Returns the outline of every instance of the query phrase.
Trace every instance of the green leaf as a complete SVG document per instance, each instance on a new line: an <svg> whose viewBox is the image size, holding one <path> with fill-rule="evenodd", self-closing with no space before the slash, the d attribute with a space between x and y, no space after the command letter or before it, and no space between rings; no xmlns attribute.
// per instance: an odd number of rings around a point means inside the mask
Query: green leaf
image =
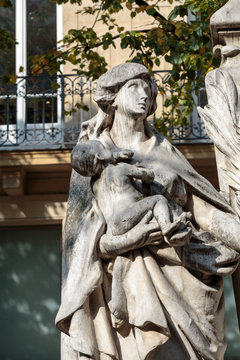
<svg viewBox="0 0 240 360"><path fill-rule="evenodd" d="M89 107L86 105L78 103L76 103L75 106L77 109L81 109L85 111L89 111Z"/></svg>
<svg viewBox="0 0 240 360"><path fill-rule="evenodd" d="M160 62L159 58L155 58L154 63L155 61L155 65L160 66Z"/></svg>
<svg viewBox="0 0 240 360"><path fill-rule="evenodd" d="M1 0L0 3L0 7L4 7L7 8L12 7L12 2L9 0Z"/></svg>
<svg viewBox="0 0 240 360"><path fill-rule="evenodd" d="M154 7L152 7L150 8L146 11L148 15L152 16L156 11Z"/></svg>
<svg viewBox="0 0 240 360"><path fill-rule="evenodd" d="M187 75L190 80L194 80L195 78L196 72L192 69L191 69L187 71Z"/></svg>
<svg viewBox="0 0 240 360"><path fill-rule="evenodd" d="M180 7L176 6L170 13L168 17L169 20L173 20L177 17L179 13L179 9L178 8Z"/></svg>
<svg viewBox="0 0 240 360"><path fill-rule="evenodd" d="M175 71L172 71L171 76L172 74L172 78L175 79L173 80L177 82L180 78L180 76L179 72Z"/></svg>
<svg viewBox="0 0 240 360"><path fill-rule="evenodd" d="M172 104L172 100L170 99L166 99L164 103L165 108L166 107L168 107Z"/></svg>
<svg viewBox="0 0 240 360"><path fill-rule="evenodd" d="M1 78L1 80L2 84L6 84L10 82L10 76L8 75L3 75Z"/></svg>
<svg viewBox="0 0 240 360"><path fill-rule="evenodd" d="M12 74L10 77L9 81L14 84L16 83L18 76L16 74Z"/></svg>

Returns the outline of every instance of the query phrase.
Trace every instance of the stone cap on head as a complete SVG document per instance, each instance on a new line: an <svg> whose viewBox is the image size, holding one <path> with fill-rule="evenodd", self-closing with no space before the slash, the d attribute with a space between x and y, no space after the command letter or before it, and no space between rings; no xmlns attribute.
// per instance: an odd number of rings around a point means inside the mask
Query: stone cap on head
<svg viewBox="0 0 240 360"><path fill-rule="evenodd" d="M99 77L96 90L94 94L94 99L96 102L107 103L112 103L120 87L126 83L129 80L140 77L141 78L150 78L150 74L148 70L144 65L137 63L125 63L114 67Z"/></svg>

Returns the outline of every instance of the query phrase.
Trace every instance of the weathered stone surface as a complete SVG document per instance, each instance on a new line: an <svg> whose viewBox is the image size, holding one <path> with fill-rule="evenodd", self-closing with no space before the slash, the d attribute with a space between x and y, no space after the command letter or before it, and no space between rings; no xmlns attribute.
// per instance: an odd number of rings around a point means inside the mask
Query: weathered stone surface
<svg viewBox="0 0 240 360"><path fill-rule="evenodd" d="M218 171L221 191L226 199L240 216L240 206L238 198L238 192L240 189L240 164L239 160L240 142L240 102L240 74L239 70L240 62L240 47L236 44L240 44L240 32L236 33L240 26L240 2L235 0L229 0L226 5L213 15L211 24L213 33L217 33L220 29L228 34L223 44L221 38L215 37L216 46L221 45L220 50L222 61L220 68L209 72L206 78L206 87L208 98L208 105L203 109L199 108L199 112L202 118L205 122L208 133L215 145L217 158Z"/></svg>
<svg viewBox="0 0 240 360"><path fill-rule="evenodd" d="M240 148L240 75L239 71L240 61L240 4L239 0L229 0L226 4L212 16L211 23L211 27L215 49L215 54L221 58L222 62L220 68L210 72L206 78L206 87L208 99L208 105L203 109L199 108L199 113L205 123L207 131L215 146L217 164L219 181L221 192L227 201L236 212L239 222L240 210L240 164L239 160ZM233 275L233 283L238 316L238 321L240 326L240 291L239 287L240 271L239 266ZM222 235L226 238L231 235L231 224L225 222L225 231ZM216 228L220 222L225 221L216 217L213 226Z"/></svg>
<svg viewBox="0 0 240 360"><path fill-rule="evenodd" d="M56 320L58 328L69 336L69 341L65 340L63 360L84 359L160 360L165 359L223 359L225 348L224 340L223 277L232 273L238 265L240 247L238 241L240 225L234 218L235 212L210 183L196 172L179 151L149 125L145 118L156 108L156 89L145 67L132 64L123 64L100 78L101 96L96 98L100 109L97 115L84 124L80 139L72 154L72 165L74 169L70 190L69 203L64 235L64 265L62 301ZM226 225L231 223L231 234Z"/></svg>
<svg viewBox="0 0 240 360"><path fill-rule="evenodd" d="M229 0L225 5L212 15L210 22L210 29L211 27L213 45L226 45L226 42L233 42L235 37L238 38L238 42L239 44L240 24L240 0Z"/></svg>

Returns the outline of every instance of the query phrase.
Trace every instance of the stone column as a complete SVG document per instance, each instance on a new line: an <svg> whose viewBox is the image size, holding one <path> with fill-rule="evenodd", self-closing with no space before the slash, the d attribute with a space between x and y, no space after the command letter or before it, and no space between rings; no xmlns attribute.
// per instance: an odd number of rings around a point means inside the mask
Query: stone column
<svg viewBox="0 0 240 360"><path fill-rule="evenodd" d="M208 99L208 104L204 109L198 108L200 115L204 121L209 136L213 141L215 145L216 158L217 164L220 189L225 198L237 213L238 217L240 216L240 70L240 0L229 0L226 4L213 15L210 21L214 55L221 58L221 64L219 68L209 72L206 77L206 87ZM240 269L238 268L233 277L235 296L238 313L238 319L240 319Z"/></svg>

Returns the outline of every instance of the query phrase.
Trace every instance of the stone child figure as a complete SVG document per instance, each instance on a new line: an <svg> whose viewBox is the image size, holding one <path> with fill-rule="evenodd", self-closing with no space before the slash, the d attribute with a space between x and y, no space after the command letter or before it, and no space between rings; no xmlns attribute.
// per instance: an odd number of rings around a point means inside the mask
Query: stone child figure
<svg viewBox="0 0 240 360"><path fill-rule="evenodd" d="M238 265L240 246L239 238L240 226L231 207L206 179L198 174L180 152L145 120L155 111L157 91L154 82L146 68L141 64L126 63L113 68L99 78L94 96L99 108L97 115L83 124L78 144L73 153L73 169L63 241L63 275L62 302L56 318L56 325L64 334L63 360L167 360L171 359L184 360L223 360L226 347L224 334L223 277L232 274ZM184 237L182 246L175 246L174 237L181 233L180 226L172 232L165 229L174 225L183 212L186 223L189 211L192 215L191 224L184 227L185 232L191 227L192 232L188 243ZM84 147L89 151L82 165L78 150ZM162 234L158 227L161 227L167 241L162 241ZM76 171L87 169L83 176ZM92 141L94 150L88 149ZM151 190L147 194L146 187Z"/></svg>
<svg viewBox="0 0 240 360"><path fill-rule="evenodd" d="M150 170L123 162L132 158L133 154L131 150L114 151L113 153L106 149L100 141L92 140L86 142L78 143L73 150L71 157L74 170L84 176L92 176L92 187L95 197L107 223L107 234L118 235L122 235L131 229L151 210L160 227L164 240L171 246L180 246L188 243L192 234L192 228L187 226L191 217L191 212L186 213L182 211L182 206L186 205L186 193L183 182L178 179L178 183L173 187L171 205L164 195L155 195L146 197L136 188L134 179L138 179L141 181L139 185L141 191L143 188L142 183L148 185L154 182L154 173ZM162 190L164 193L164 186Z"/></svg>

